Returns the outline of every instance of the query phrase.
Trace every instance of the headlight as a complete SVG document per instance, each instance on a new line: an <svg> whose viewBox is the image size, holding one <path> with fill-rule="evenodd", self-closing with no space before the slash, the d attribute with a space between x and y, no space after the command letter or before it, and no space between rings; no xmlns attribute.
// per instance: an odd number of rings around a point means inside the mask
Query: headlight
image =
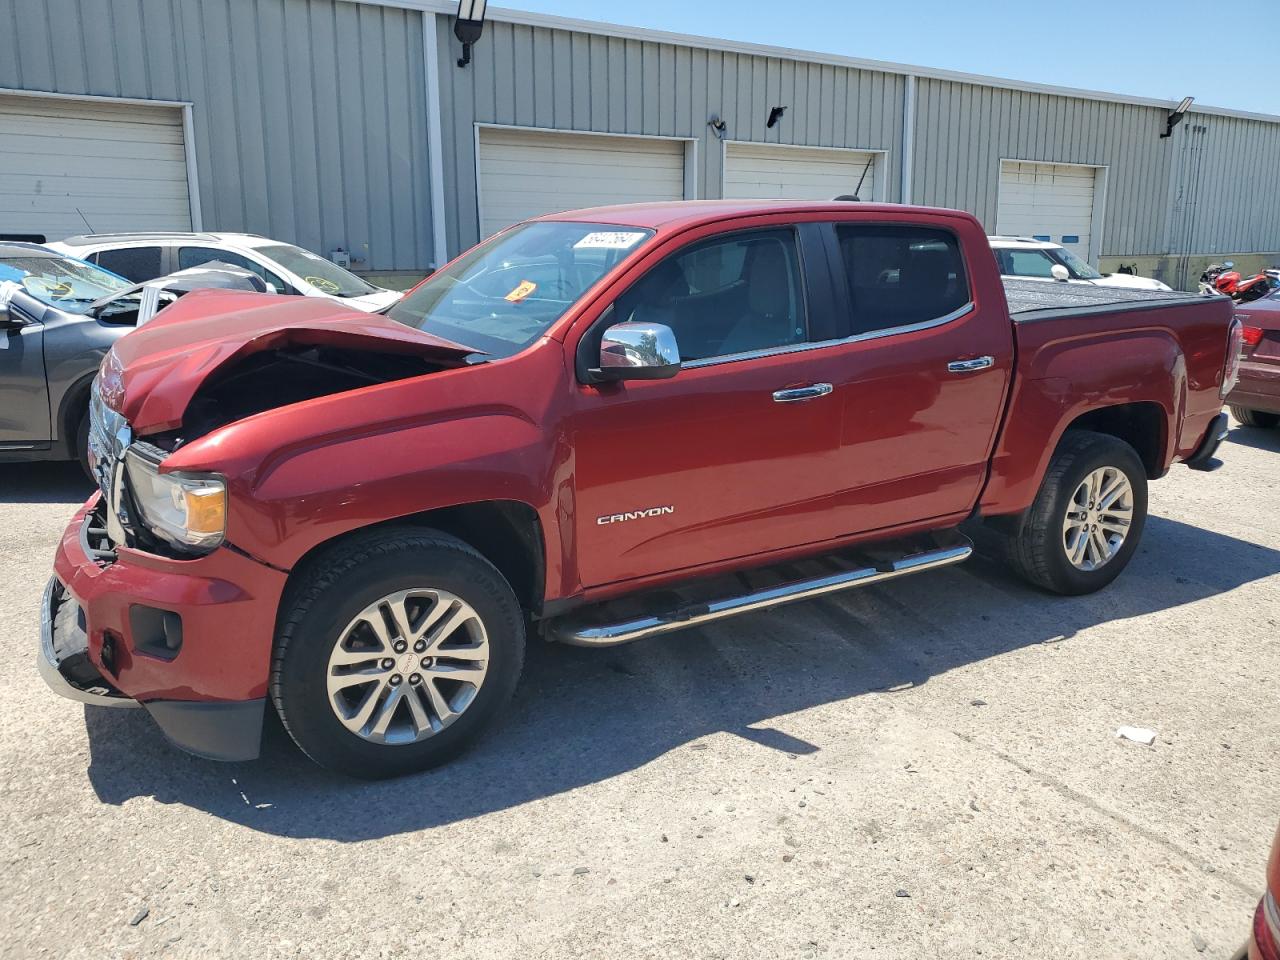
<svg viewBox="0 0 1280 960"><path fill-rule="evenodd" d="M159 464L138 451L135 445L126 454L127 475L134 503L148 529L157 536L177 546L202 552L211 550L222 542L225 533L226 515L226 490L224 482L219 478L204 474L159 473Z"/></svg>

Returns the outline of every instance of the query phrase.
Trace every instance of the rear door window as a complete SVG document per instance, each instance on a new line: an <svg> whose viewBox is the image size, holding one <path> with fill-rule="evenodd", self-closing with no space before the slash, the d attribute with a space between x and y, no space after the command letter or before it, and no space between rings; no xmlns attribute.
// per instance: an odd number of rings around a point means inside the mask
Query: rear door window
<svg viewBox="0 0 1280 960"><path fill-rule="evenodd" d="M129 247L101 250L96 255L96 262L100 267L136 283L146 282L163 275L162 262L162 249L159 245L146 247Z"/></svg>
<svg viewBox="0 0 1280 960"><path fill-rule="evenodd" d="M915 325L942 318L964 307L970 300L967 278L958 242L955 236L944 230L913 226L836 224L836 232L847 289L852 333L857 334Z"/></svg>

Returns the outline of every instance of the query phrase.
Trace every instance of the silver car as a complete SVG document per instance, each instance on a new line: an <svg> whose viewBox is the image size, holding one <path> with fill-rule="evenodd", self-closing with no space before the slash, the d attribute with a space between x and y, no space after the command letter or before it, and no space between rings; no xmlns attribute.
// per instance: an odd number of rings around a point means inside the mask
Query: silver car
<svg viewBox="0 0 1280 960"><path fill-rule="evenodd" d="M258 275L230 264L215 261L136 285L97 266L35 244L0 241L0 463L18 460L79 460L88 473L89 391L103 355L116 340L180 297L193 290L211 288L263 293L267 285Z"/></svg>
<svg viewBox="0 0 1280 960"><path fill-rule="evenodd" d="M103 356L116 339L133 329L129 310L94 311L95 302L129 289L129 282L103 269L34 244L0 241L0 462L19 460L77 460L86 465L89 388Z"/></svg>

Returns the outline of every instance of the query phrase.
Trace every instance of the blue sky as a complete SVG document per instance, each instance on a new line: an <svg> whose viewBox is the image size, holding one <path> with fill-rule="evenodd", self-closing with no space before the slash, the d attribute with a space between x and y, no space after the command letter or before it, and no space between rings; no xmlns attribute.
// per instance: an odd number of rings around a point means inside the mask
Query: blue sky
<svg viewBox="0 0 1280 960"><path fill-rule="evenodd" d="M860 0L768 0L633 0L605 3L582 0L502 0L501 5L530 11L948 69L1037 82L1177 100L1189 94L1204 104L1280 115L1280 4L1273 0L1237 0L1229 5L1179 0L1123 2L1031 0L970 0L903 0L890 4Z"/></svg>

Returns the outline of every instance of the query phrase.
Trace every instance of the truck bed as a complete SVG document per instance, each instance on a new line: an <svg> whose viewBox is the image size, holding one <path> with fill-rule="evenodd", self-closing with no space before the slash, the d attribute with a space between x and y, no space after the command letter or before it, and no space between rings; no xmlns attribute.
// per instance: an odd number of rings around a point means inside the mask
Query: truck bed
<svg viewBox="0 0 1280 960"><path fill-rule="evenodd" d="M1073 316L1083 316L1113 312L1166 308L1175 306L1205 303L1204 295L1170 291L1147 290L1020 279L1005 277L1003 281L1010 314L1015 323Z"/></svg>

